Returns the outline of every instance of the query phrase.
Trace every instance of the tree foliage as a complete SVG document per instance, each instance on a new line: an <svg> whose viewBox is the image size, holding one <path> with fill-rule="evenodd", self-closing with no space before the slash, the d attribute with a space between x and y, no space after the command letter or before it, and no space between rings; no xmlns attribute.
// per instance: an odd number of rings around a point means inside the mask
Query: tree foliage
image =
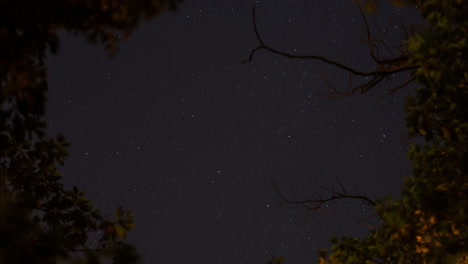
<svg viewBox="0 0 468 264"><path fill-rule="evenodd" d="M404 181L402 198L397 200L381 199L375 208L383 224L372 232L364 239L346 237L339 241L335 239L331 255L327 258L322 255L319 262L326 263L452 263L466 261L468 243L468 218L466 212L468 205L468 116L468 93L467 48L466 35L468 31L467 6L460 1L425 1L419 8L423 17L428 21L429 27L409 39L408 50L410 62L418 66L412 73L418 84L415 93L407 98L406 106L407 114L406 121L410 136L425 138L425 143L413 145L408 154L413 166L413 174Z"/></svg>
<svg viewBox="0 0 468 264"><path fill-rule="evenodd" d="M59 50L59 32L66 31L82 36L90 43L103 44L112 56L117 50L117 45L121 40L129 37L131 33L143 20L151 18L168 9L174 10L181 0L143 0L57 1L51 0L22 2L24 1L0 0L0 219L0 263L54 263L66 261L73 263L100 263L101 257L108 257L115 263L132 263L138 260L138 255L134 247L124 242L127 232L134 228L133 214L121 208L117 208L114 219L104 217L99 210L94 208L92 202L86 198L84 193L75 187L68 191L60 181L62 176L59 170L68 155L69 141L63 136L50 137L45 134L46 124L44 120L47 92L47 68L44 61L47 52L54 54Z"/></svg>
<svg viewBox="0 0 468 264"><path fill-rule="evenodd" d="M468 263L468 219L467 214L468 200L468 64L466 60L468 53L467 37L468 33L468 6L459 0L429 0L425 1L393 1L396 5L417 4L422 16L427 22L427 27L409 38L406 43L407 64L412 65L411 74L418 88L407 98L405 106L407 112L406 121L409 136L423 138L425 142L412 145L408 153L412 166L412 174L404 179L402 197L398 199L382 198L377 200L374 208L382 223L379 227L372 229L366 238L346 237L332 240L331 253L324 250L319 251L318 264L341 264L384 263L393 264L420 263L425 264L448 263ZM367 12L375 12L378 4L376 0L358 1Z"/></svg>

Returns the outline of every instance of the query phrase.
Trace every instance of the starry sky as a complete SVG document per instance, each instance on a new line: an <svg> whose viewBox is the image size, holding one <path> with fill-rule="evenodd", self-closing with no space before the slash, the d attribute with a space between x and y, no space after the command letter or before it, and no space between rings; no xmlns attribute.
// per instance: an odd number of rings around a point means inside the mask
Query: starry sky
<svg viewBox="0 0 468 264"><path fill-rule="evenodd" d="M58 55L48 57L49 91L47 120L50 134L63 133L71 142L70 155L63 169L65 184L78 186L109 217L119 204L134 212L137 227L128 237L141 251L144 264L157 263L264 263L272 256L286 256L289 263L314 263L317 249L329 246L330 237L347 235L362 236L367 230L365 218L373 214L356 200L326 204L320 212L309 212L304 207L284 204L271 184L276 183L287 197L300 199L328 193L319 186L331 186L339 181L352 193L358 193L372 198L388 194L398 195L402 178L409 170L405 147L401 142L405 130L403 104L405 94L401 93L379 100L381 86L363 96L359 94L342 99L331 99L317 94L327 90L323 75L336 87L348 81L346 73L319 62L289 59L260 50L251 63L241 63L258 44L252 25L252 7L256 2L258 28L265 42L277 49L296 54L320 54L364 70L373 68L363 36L363 24L357 7L349 0L279 1L208 1L184 2L177 12L163 14L138 28L129 40L123 42L117 55L111 59L102 47L88 44L80 37L67 33L61 34L61 47ZM392 37L399 25L391 19L403 11L383 4L376 16L370 16L370 22L380 27Z"/></svg>

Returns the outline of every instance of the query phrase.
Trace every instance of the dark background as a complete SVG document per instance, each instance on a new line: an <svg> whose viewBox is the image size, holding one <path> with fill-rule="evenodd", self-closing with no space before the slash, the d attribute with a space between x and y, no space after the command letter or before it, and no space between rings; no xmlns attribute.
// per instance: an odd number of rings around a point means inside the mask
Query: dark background
<svg viewBox="0 0 468 264"><path fill-rule="evenodd" d="M257 52L252 63L241 63L258 44L253 30L251 10L255 1L186 1L176 13L166 13L141 26L128 41L123 42L117 55L111 59L102 47L89 45L81 38L68 33L61 34L61 48L58 56L49 56L49 97L47 118L50 133L63 133L72 143L71 154L63 170L66 184L79 186L104 213L111 215L119 204L135 213L137 229L128 237L142 251L145 263L264 263L273 255L287 257L287 263L314 263L317 249L329 246L330 236L365 235L368 225L378 220L363 221L371 212L357 201L343 201L326 205L321 211L310 213L300 206L284 205L272 186L275 181L291 199L294 192L297 199L328 193L319 188L342 182L350 192L375 197L390 194L398 195L402 178L409 170L405 146L400 143L405 130L402 92L379 101L379 89L364 95L359 94L342 99L329 99L316 93L327 89L320 77L324 74L335 85L348 82L347 74L319 62L287 59L264 51ZM347 0L335 1L256 1L259 30L266 42L277 49L299 54L320 54L364 70L373 68L363 36L364 27L357 7ZM396 40L393 31L399 31L395 16L405 17L407 13L383 3L378 14L370 17L370 22L387 32L390 40Z"/></svg>

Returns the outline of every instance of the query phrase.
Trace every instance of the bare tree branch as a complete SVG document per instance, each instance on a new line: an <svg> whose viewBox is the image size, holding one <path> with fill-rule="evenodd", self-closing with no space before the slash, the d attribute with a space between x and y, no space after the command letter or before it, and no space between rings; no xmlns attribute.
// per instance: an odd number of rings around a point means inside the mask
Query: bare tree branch
<svg viewBox="0 0 468 264"><path fill-rule="evenodd" d="M381 59L375 54L368 24L364 14L362 12L366 29L371 56L377 64L376 68L374 70L366 71L357 70L357 69L340 62L336 61L320 55L302 55L294 54L278 50L266 44L261 37L257 24L256 17L256 7L252 8L253 26L259 45L251 50L249 57L243 61L243 63L252 62L256 52L263 50L292 59L302 59L317 60L329 64L346 71L356 76L367 77L369 80L360 85L355 87L349 91L346 95L359 91L363 94L383 81L385 78L401 72L413 70L419 67L419 65L409 64L407 55L403 53L402 55L392 58Z"/></svg>
<svg viewBox="0 0 468 264"><path fill-rule="evenodd" d="M273 183L273 187L280 197L284 203L289 204L295 204L304 206L307 210L316 210L320 209L322 205L327 203L333 201L344 199L351 199L360 200L364 203L369 206L373 207L377 204L373 200L365 196L359 195L351 195L347 193L343 185L340 182L340 187L342 190L341 192L329 188L323 187L321 188L328 191L332 194L326 198L322 198L320 194L316 199L312 199L296 200L296 197L292 200L285 197L277 184Z"/></svg>

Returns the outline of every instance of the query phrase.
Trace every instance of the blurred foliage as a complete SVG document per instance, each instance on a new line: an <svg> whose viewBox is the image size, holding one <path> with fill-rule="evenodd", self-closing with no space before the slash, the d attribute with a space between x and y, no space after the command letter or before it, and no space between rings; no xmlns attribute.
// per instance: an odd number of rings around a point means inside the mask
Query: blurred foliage
<svg viewBox="0 0 468 264"><path fill-rule="evenodd" d="M372 14L376 13L380 1L378 0L354 0L354 3L357 4L362 7L365 12ZM390 1L394 6L401 7L409 5L420 5L423 0L390 0Z"/></svg>
<svg viewBox="0 0 468 264"><path fill-rule="evenodd" d="M281 257L272 257L268 262L268 264L283 264L285 260L285 257L283 256L279 256Z"/></svg>
<svg viewBox="0 0 468 264"><path fill-rule="evenodd" d="M412 176L404 180L402 198L394 200L387 198L379 200L375 209L382 222L381 226L373 230L364 238L344 237L339 240L333 238L331 251L328 255L326 250L320 250L318 264L391 263L421 263L425 264L448 263L467 263L468 221L466 210L468 206L468 69L467 60L468 6L460 1L450 0L444 1L428 0L422 2L418 7L422 15L428 22L428 27L409 40L408 47L411 62L419 67L412 73L419 85L414 94L408 96L405 107L407 112L406 122L410 136L424 138L426 142L413 145L408 154L413 170ZM403 4L412 3L416 1L399 1Z"/></svg>
<svg viewBox="0 0 468 264"><path fill-rule="evenodd" d="M47 51L55 55L59 48L59 32L66 31L82 36L90 43L103 44L111 56L116 53L118 42L129 37L133 30L143 21L158 15L165 10L174 10L179 4L180 0L54 0L26 1L0 0L0 263L100 263L102 257L107 257L115 263L135 263L140 258L134 247L123 242L129 230L134 229L133 214L119 207L116 211L114 220L104 217L85 196L83 192L74 187L70 190L65 189L61 181L62 176L59 170L68 155L67 149L70 143L63 136L49 137L45 134L46 124L43 119L45 112L47 88L47 69L44 62Z"/></svg>

